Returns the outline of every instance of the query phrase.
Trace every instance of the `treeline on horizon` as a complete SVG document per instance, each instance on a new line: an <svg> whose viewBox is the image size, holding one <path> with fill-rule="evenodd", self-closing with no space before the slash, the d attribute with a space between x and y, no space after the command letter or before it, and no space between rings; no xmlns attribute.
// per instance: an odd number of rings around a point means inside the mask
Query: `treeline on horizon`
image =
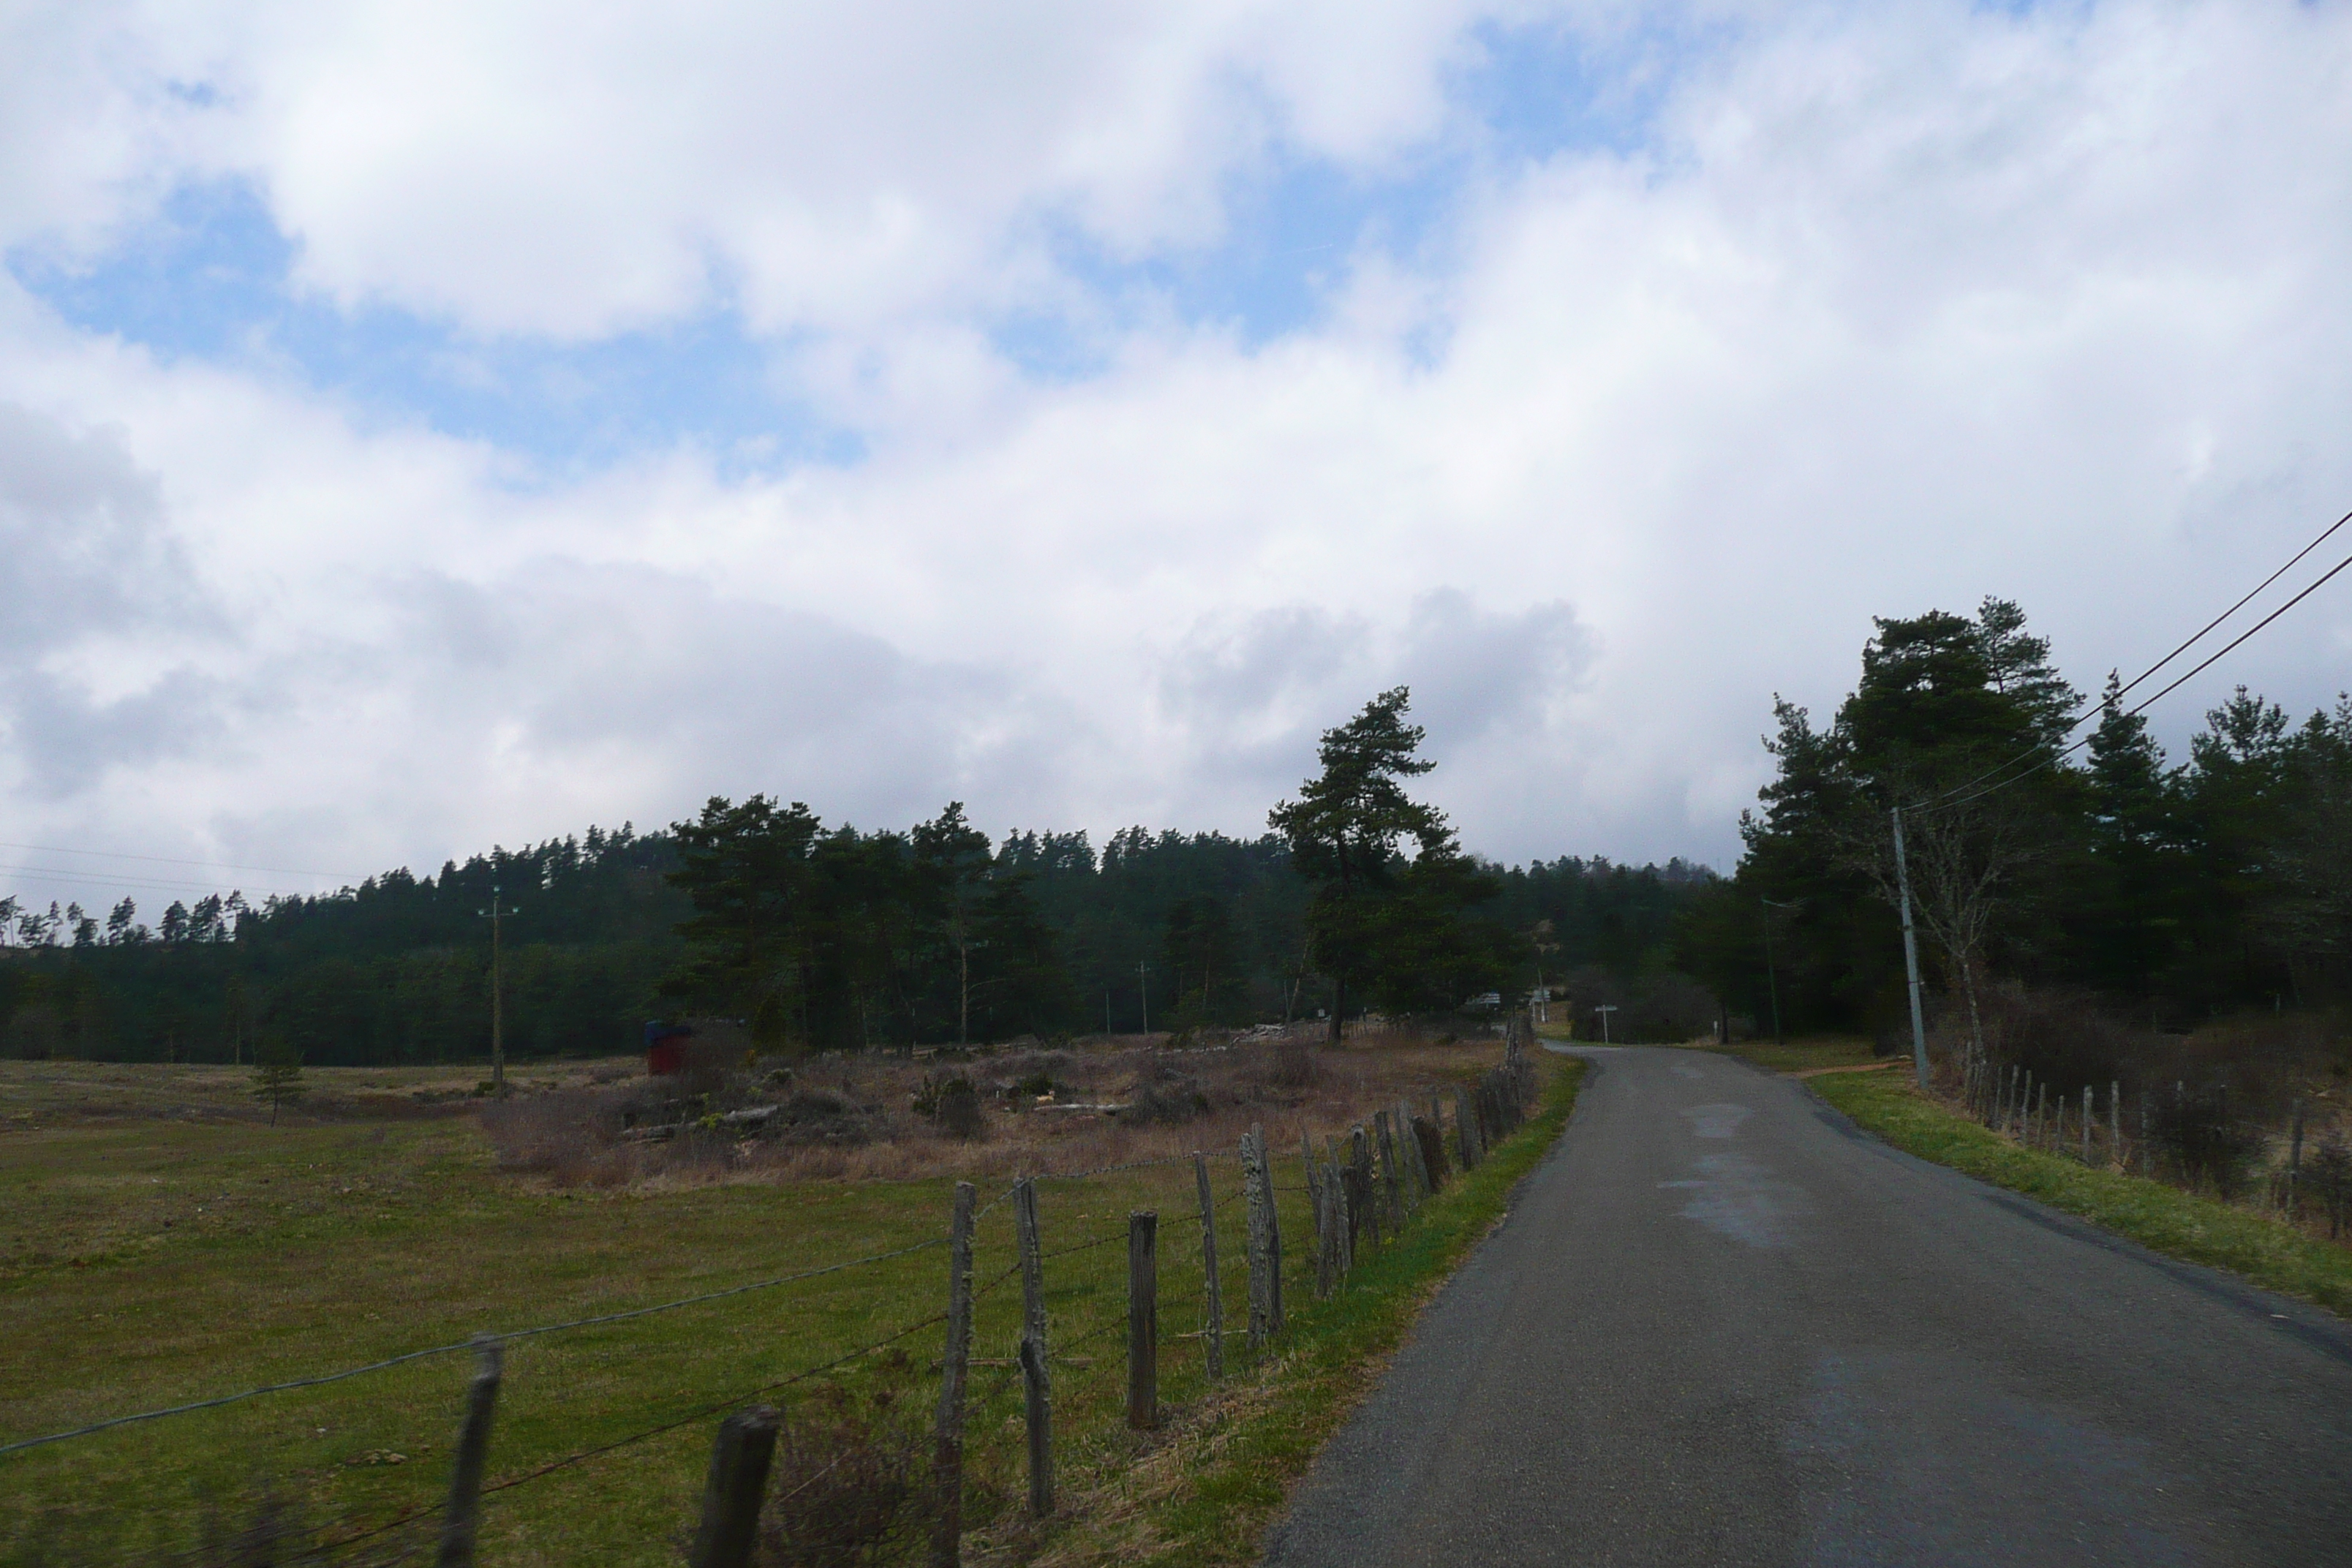
<svg viewBox="0 0 2352 1568"><path fill-rule="evenodd" d="M107 917L0 903L0 1056L249 1063L264 1043L291 1048L314 1066L486 1061L490 1049L491 889L516 911L502 920L506 1048L510 1059L634 1052L646 1020L686 1015L751 1016L756 1034L781 1047L900 1046L1142 1029L1244 1024L1315 1016L1330 1004L1330 986L1307 950L1311 893L1283 837L1125 829L1097 848L1086 833L1014 832L993 843L954 806L908 831L864 831L760 797L711 803L698 819L651 833L600 830L446 864L436 876L395 870L332 895L170 905L152 930L124 905ZM1422 1002L1436 985L1454 1005L1486 989L1521 994L1537 981L1575 977L1594 999L1678 998L1682 1014L1703 1017L1707 1003L1673 972L1677 919L1715 874L1679 860L1639 868L1566 857L1508 869L1482 865L1496 890L1465 910L1447 973L1414 977ZM729 973L698 896L747 921L786 921L794 975L787 985ZM712 889L712 856L751 867L748 899ZM1350 993L1349 1012L1396 997L1390 988ZM1659 1015L1654 1035L1690 1028L1691 1017Z"/></svg>
<svg viewBox="0 0 2352 1568"><path fill-rule="evenodd" d="M2148 1033L2179 1033L2223 1014L2340 1006L2352 994L2352 698L2299 721L2243 687L2210 712L2181 761L2168 756L2134 707L2161 685L2129 693L2113 674L2095 701L2063 679L2015 603L1988 597L1973 616L1943 612L1875 621L1857 683L1824 727L1790 702L1776 703L1775 776L1742 825L1746 850L1734 876L1700 891L1684 913L1675 955L1735 1010L1768 1023L1776 1002L1786 1029L1868 1031L1887 1048L1907 1044L1908 1026L1892 816L1901 807L1921 953L1934 1004L1968 1029L1998 985L2065 994Z"/></svg>

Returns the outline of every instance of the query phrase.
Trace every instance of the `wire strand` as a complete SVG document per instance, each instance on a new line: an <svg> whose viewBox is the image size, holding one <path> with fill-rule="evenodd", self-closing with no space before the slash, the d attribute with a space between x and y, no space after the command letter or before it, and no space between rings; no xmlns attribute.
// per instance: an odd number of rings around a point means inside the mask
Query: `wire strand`
<svg viewBox="0 0 2352 1568"><path fill-rule="evenodd" d="M2234 650L2348 567L2352 567L2352 556L2348 556L2228 644L2153 695L2123 712L2125 717L2137 716ZM2027 771L1954 800L1936 800L1912 810L1921 813L1951 809L1965 805L2023 780L2059 763L2091 743L2096 736L2086 736L2059 752L2046 756Z"/></svg>
<svg viewBox="0 0 2352 1568"><path fill-rule="evenodd" d="M2153 677L2231 617L2348 523L2352 523L2352 511L2336 521L2248 593L2158 661L2118 689L2114 700L2105 701L2074 719L2065 729L2074 730ZM2195 676L2317 587L2315 583L2225 647L2130 712L2136 713ZM1916 809L1937 805L1948 797L1961 794L2020 763L2041 755L2039 748L2019 754L1941 794ZM2079 749L2084 742L2078 742L2008 782L2017 782ZM2340 565L2319 580L2323 583L2344 568Z"/></svg>
<svg viewBox="0 0 2352 1568"><path fill-rule="evenodd" d="M473 1349L478 1342L471 1340L411 1352L366 1365L313 1377L282 1382L210 1399L115 1417L69 1430L0 1445L0 1456L137 1423L224 1406L267 1394L327 1384L388 1369L410 1362ZM945 1237L935 1237L904 1247L793 1274L641 1308L482 1336L501 1342L635 1319L798 1282L908 1255L944 1244Z"/></svg>

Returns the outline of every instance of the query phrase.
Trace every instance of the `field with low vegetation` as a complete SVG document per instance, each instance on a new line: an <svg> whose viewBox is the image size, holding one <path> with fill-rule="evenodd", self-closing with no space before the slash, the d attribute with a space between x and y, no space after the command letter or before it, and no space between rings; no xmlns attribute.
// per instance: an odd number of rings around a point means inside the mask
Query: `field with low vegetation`
<svg viewBox="0 0 2352 1568"><path fill-rule="evenodd" d="M1233 1370L1254 1364L1240 1327L1241 1209L1233 1145L1252 1122L1265 1128L1286 1234L1307 1232L1297 1146L1410 1094L1475 1077L1500 1058L1500 1041L1370 1031L1339 1049L1258 1037L1185 1052L1116 1041L964 1058L822 1057L682 1085L647 1086L628 1060L520 1067L504 1101L476 1096L480 1069L315 1069L276 1123L229 1068L0 1063L0 1289L12 1330L0 1352L0 1443L530 1328L619 1312L873 1258L859 1266L629 1320L510 1340L490 1462L482 1560L492 1565L673 1563L692 1518L717 1413L763 1397L788 1412L778 1463L811 1531L862 1517L887 1556L914 1541L948 1271L939 1239L957 1178L980 1185L968 1552L1010 1562L1034 1556L1077 1519L1034 1527L1024 1515L1011 1205L1000 1198L1015 1173L1038 1174L1062 1458L1077 1500L1159 1440L1121 1423L1127 1215L1160 1212L1160 1397L1173 1413L1195 1407L1208 1389L1193 1148L1210 1154ZM442 1489L470 1358L462 1348L336 1381L3 1455L10 1562L159 1561L273 1507L286 1539L346 1546L311 1560L362 1563L419 1547ZM1294 1239L1286 1271L1303 1301L1310 1248Z"/></svg>

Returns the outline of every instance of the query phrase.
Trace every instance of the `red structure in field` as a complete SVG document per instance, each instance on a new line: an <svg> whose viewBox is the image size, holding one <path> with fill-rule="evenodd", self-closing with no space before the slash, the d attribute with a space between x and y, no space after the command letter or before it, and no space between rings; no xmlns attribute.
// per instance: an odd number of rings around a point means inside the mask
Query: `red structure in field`
<svg viewBox="0 0 2352 1568"><path fill-rule="evenodd" d="M687 1064L687 1046L695 1037L695 1030L685 1024L665 1024L659 1021L650 1021L644 1026L647 1076L670 1076L684 1070Z"/></svg>

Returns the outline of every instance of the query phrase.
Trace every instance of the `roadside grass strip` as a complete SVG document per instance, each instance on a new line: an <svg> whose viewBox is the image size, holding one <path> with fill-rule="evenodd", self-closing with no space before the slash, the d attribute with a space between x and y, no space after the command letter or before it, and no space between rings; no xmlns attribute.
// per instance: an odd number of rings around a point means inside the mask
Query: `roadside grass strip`
<svg viewBox="0 0 2352 1568"><path fill-rule="evenodd" d="M1557 1062L1538 1110L1465 1178L1457 1171L1444 1191L1423 1206L1399 1240L1370 1257L1360 1251L1356 1271L1330 1300L1317 1302L1300 1282L1279 1352L1177 1419L1127 1465L1108 1468L1095 1494L1077 1500L1074 1520L1039 1554L1040 1564L1148 1563L1155 1568L1197 1568L1255 1563L1264 1533L1285 1506L1290 1489L1371 1387L1426 1303L1507 1211L1517 1185L1549 1151L1570 1118L1585 1067L1581 1061Z"/></svg>
<svg viewBox="0 0 2352 1568"><path fill-rule="evenodd" d="M2173 1258L2233 1271L2260 1286L2352 1316L2352 1249L2305 1234L2280 1220L2156 1181L2084 1165L2069 1157L2025 1148L1928 1100L1902 1074L1857 1072L1811 1077L1807 1086L1864 1129L1909 1153L2037 1199Z"/></svg>

